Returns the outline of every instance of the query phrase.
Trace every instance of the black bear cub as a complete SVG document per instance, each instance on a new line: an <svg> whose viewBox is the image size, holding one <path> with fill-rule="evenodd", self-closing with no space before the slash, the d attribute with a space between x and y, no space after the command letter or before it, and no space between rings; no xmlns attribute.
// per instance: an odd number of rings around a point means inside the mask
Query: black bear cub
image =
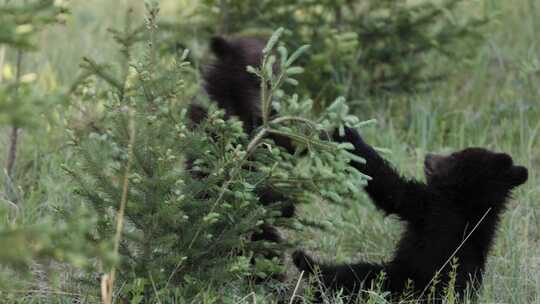
<svg viewBox="0 0 540 304"><path fill-rule="evenodd" d="M462 295L468 285L474 288L480 287L487 255L493 241L499 219L514 188L526 182L529 173L525 167L515 165L509 155L480 148L469 148L446 156L426 155L424 167L426 183L401 177L372 147L367 144L355 130L346 128L344 137L336 136L338 141L353 143L354 154L365 159L366 163L353 162L352 166L372 177L364 189L376 206L388 214L395 214L407 224L392 260L382 264L361 262L354 264L333 265L318 262L302 251L296 251L293 255L293 260L298 269L311 274L318 273L323 287L329 291L343 290L344 294L356 297L362 289L369 289L381 273L385 273L381 288L396 297L406 291L413 292L412 296L425 298L438 272L434 298L440 298L450 278L451 268L450 260L455 256L458 265L454 288Z"/></svg>

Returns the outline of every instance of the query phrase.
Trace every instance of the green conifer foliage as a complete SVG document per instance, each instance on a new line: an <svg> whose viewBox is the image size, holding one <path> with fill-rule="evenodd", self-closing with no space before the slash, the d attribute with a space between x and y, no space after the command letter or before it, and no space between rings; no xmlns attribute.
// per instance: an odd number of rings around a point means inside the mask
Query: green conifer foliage
<svg viewBox="0 0 540 304"><path fill-rule="evenodd" d="M343 204L358 188L358 184L367 179L346 164L354 156L347 152L348 145L337 145L320 136L342 124L358 125L359 121L348 113L348 108L341 97L319 118L310 118L312 101L284 93L283 87L299 84L293 77L302 72L294 63L308 47L302 47L290 55L285 47L278 44L282 29L274 34L266 47L262 66L248 69L261 78L263 124L254 135L248 136L237 119L224 119L224 113L210 106L208 118L194 130L190 129L185 107L200 92L193 89L195 72L187 60L189 52L183 51L173 56L160 55L155 39L159 30L157 26L158 6L148 5L146 32L148 39L144 55L138 56L134 50L138 30L127 27L121 31L113 31L123 56L119 66L102 64L86 58L83 64L83 84L75 90L74 98L103 105L105 109L99 123L86 132L73 133L80 164L67 170L79 184L78 193L99 214L95 242L116 240L119 244L116 263L105 265L116 269L119 281L129 283L121 292L128 298L140 293L148 299L173 286L189 298L204 292L209 284L220 288L255 276L264 278L284 271L281 259L267 259L265 253L269 250L284 250L290 243L250 242L250 236L264 224L286 229L297 229L310 222L297 218L285 219L280 216L279 203L264 207L257 197L258 190L271 187L295 203L307 203L316 199ZM298 143L297 152L290 154L267 138L271 133L286 136ZM128 189L120 238L115 238L116 223L122 215L120 205L123 189ZM186 171L183 165L187 156L193 159L193 172ZM90 79L101 79L108 86L98 86ZM270 117L273 107L280 115ZM275 63L279 65L279 73L273 69Z"/></svg>

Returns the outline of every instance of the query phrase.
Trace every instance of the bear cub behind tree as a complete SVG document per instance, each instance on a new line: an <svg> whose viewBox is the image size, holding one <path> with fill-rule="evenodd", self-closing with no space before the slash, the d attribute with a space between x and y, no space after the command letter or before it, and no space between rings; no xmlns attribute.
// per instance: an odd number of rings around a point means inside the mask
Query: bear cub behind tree
<svg viewBox="0 0 540 304"><path fill-rule="evenodd" d="M217 59L207 67L203 74L204 87L211 101L216 103L219 108L224 110L226 117L236 116L242 121L245 132L249 134L253 133L262 123L260 104L260 79L255 75L247 71L247 66L259 67L262 62L262 51L267 43L265 39L254 37L231 38L213 37L210 43L210 50ZM197 104L191 104L189 108L189 116L193 126L200 124L207 114L206 109ZM259 193L261 203L266 205L279 201L284 201L285 198L271 189L261 189ZM270 135L270 138L279 146L292 153L294 148L290 138ZM291 204L286 204L282 210L283 217L290 217L294 216L295 207ZM191 168L189 160L186 167Z"/></svg>
<svg viewBox="0 0 540 304"><path fill-rule="evenodd" d="M427 183L402 178L355 130L346 128L344 137L336 135L337 141L353 143L354 149L352 153L365 159L367 163L351 162L359 171L372 177L364 189L376 206L387 214L395 214L407 224L392 260L381 264L360 262L355 264L336 265L317 262L303 251L296 251L293 255L293 260L298 269L311 274L318 274L323 287L332 292L342 290L353 298L362 290L368 290L382 272L386 273L381 288L396 297L409 290L414 299L421 297L425 299L437 273L434 298L439 302L450 279L452 257L457 258L457 271L455 279L455 289L462 297L467 285L477 290L480 286L488 252L492 244L499 219L514 188L524 183L529 176L526 167L514 165L511 157L503 153L496 153L480 148L469 148L446 156L426 155L424 166ZM407 285L408 280L412 281L412 291Z"/></svg>
<svg viewBox="0 0 540 304"><path fill-rule="evenodd" d="M266 44L266 39L254 37L231 38L215 37L210 40L210 51L215 56L215 60L205 68L203 74L204 88L209 97L210 101L216 103L218 107L225 111L225 117L237 116L243 124L244 131L248 134L252 134L262 124L262 118L260 106L260 79L255 75L247 71L247 66L259 67L262 62L262 51ZM281 194L268 185L255 189L262 205L280 204L280 208L282 217L289 218L294 216L295 210L294 204ZM276 243L283 242L281 235L275 227L265 223L258 227L259 229L251 235L251 241L266 241ZM196 128L207 117L207 109L192 102L188 111L191 127ZM269 136L278 146L282 147L291 153L294 149L290 139L283 137ZM280 257L282 254L273 250L263 253L266 258ZM186 164L187 170L191 170L193 166L193 157L188 157ZM193 176L203 179L207 176L197 172L191 172Z"/></svg>

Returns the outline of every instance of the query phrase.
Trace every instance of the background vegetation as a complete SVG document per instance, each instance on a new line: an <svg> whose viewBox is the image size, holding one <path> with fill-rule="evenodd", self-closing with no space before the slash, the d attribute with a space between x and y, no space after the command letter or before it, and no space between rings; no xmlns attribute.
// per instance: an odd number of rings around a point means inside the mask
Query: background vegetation
<svg viewBox="0 0 540 304"><path fill-rule="evenodd" d="M95 239L95 229L104 218L82 202L79 185L70 172L81 165L80 147L73 146L73 138L88 136L94 124L115 125L107 102L117 100L104 77L89 77L74 94L70 91L78 76L89 70L85 57L100 63L110 63L113 72L122 75L123 54L110 28L125 30L127 11L131 7L132 28L142 27L135 52L143 62L147 41L154 41L159 55L166 59L185 48L189 49L190 70L179 76L184 82L178 112L195 96L200 96L199 70L210 60L207 49L208 38L214 33L267 35L282 26L288 29L281 39L291 52L306 42L313 46L299 61L306 71L297 77L300 86L284 88L314 99L314 112L323 115L327 106L342 94L360 120L376 119L378 123L361 129L368 142L392 151L386 156L406 174L422 178L423 157L428 152L447 152L470 146L481 146L510 153L516 161L529 167L530 176L527 184L518 190L503 219L495 246L490 255L484 285L479 295L482 303L540 303L540 187L538 182L540 109L540 4L533 0L491 0L464 2L454 8L448 7L426 24L413 25L420 13L389 1L371 1L379 6L355 6L356 1L316 1L329 10L323 12L310 1L298 1L294 6L287 1L161 1L156 36L150 40L144 21L145 11L143 1L54 1L68 7L70 15L58 10L43 13L30 40L35 47L3 40L7 35L0 34L0 160L4 169L0 175L2 212L0 251L2 267L0 298L5 302L54 303L101 302L101 277L118 260L112 253L112 238ZM339 207L322 196L312 204L301 204L299 213L324 225L327 230L306 227L299 231L288 231L288 237L323 258L351 261L359 259L382 260L389 256L400 231L399 223L393 218L383 218L364 197ZM239 280L229 285L207 285L196 278L184 288L168 287L157 290L154 283L140 276L136 267L121 263L120 270L128 274L116 284L120 295L131 303L138 303L144 298L163 303L188 301L220 304L227 299L233 303L271 302L291 296L284 290L295 285L298 273L289 273L290 283L269 283L270 289ZM10 141L14 125L19 131L17 157L12 170L8 170ZM157 143L163 151L177 144L172 137ZM234 263L243 278L249 263ZM116 138L125 143L129 136L125 134ZM169 265L171 261L158 261L154 265ZM7 26L9 19L1 19L0 27ZM240 137L231 124L226 129ZM102 101L98 104L86 103L85 99ZM384 303L384 299L375 297L373 303ZM61 15L49 21L48 14ZM365 34L382 31L378 37ZM18 28L19 35L29 29ZM412 5L424 2L408 1Z"/></svg>

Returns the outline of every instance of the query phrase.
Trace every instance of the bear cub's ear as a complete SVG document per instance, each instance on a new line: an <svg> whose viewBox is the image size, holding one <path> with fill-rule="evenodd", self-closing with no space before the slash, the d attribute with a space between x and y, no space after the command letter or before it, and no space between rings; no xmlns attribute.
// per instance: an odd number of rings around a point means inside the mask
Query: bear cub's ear
<svg viewBox="0 0 540 304"><path fill-rule="evenodd" d="M525 183L527 181L528 177L528 169L522 166L512 166L509 170L508 177L512 187L516 187L521 185Z"/></svg>
<svg viewBox="0 0 540 304"><path fill-rule="evenodd" d="M234 49L230 43L225 38L218 36L216 36L211 39L210 44L210 49L214 55L215 55L220 59L225 59L230 56L234 53Z"/></svg>

